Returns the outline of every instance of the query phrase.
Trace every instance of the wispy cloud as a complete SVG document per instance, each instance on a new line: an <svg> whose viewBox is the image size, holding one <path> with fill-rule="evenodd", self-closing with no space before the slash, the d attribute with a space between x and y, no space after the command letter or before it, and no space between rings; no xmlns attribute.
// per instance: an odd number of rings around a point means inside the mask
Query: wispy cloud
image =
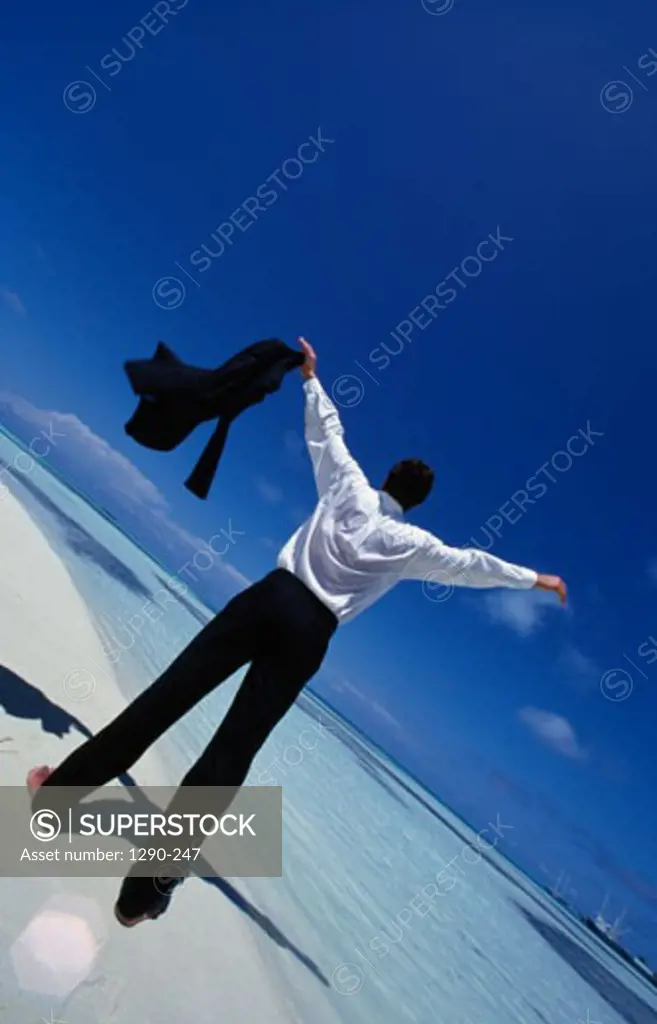
<svg viewBox="0 0 657 1024"><path fill-rule="evenodd" d="M282 489L277 485L271 483L261 476L256 481L256 486L259 493L263 500L270 504L277 504L283 501L284 495Z"/></svg>
<svg viewBox="0 0 657 1024"><path fill-rule="evenodd" d="M559 655L558 666L561 671L564 683L581 694L598 693L601 675L603 670L598 664L595 659L586 654L574 644L567 644Z"/></svg>
<svg viewBox="0 0 657 1024"><path fill-rule="evenodd" d="M53 440L53 448L57 455L56 463L65 476L79 483L84 478L85 490L97 498L102 498L112 507L119 507L148 527L149 532L171 553L171 559L184 564L185 555L190 557L207 546L207 540L194 535L172 518L168 501L156 485L124 455L115 449L74 414L38 408L22 397L6 392L0 392L0 413L12 429L21 423L23 430L16 429L14 433L26 435L25 427L30 431L32 437L40 431ZM229 563L217 557L215 568L241 587L251 582Z"/></svg>
<svg viewBox="0 0 657 1024"><path fill-rule="evenodd" d="M4 285L0 285L0 298L13 314L22 317L27 315L27 311L19 295Z"/></svg>
<svg viewBox="0 0 657 1024"><path fill-rule="evenodd" d="M284 450L285 462L289 467L299 470L305 468L309 465L309 460L305 442L302 436L293 430L286 430L284 437Z"/></svg>
<svg viewBox="0 0 657 1024"><path fill-rule="evenodd" d="M653 557L650 561L647 566L647 570L648 576L652 583L657 586L657 557Z"/></svg>
<svg viewBox="0 0 657 1024"><path fill-rule="evenodd" d="M582 652L580 649L573 645L568 645L562 653L560 660L566 670L575 674L581 677L595 677L597 682L601 674L601 670L595 660Z"/></svg>
<svg viewBox="0 0 657 1024"><path fill-rule="evenodd" d="M56 272L48 256L43 247L38 240L32 240L29 244L30 251L39 263L44 267L51 276L56 276Z"/></svg>
<svg viewBox="0 0 657 1024"><path fill-rule="evenodd" d="M52 431L55 446L61 453L73 454L101 480L107 481L107 487L136 503L147 505L153 512L164 512L168 507L167 500L154 483L147 478L129 459L111 446L106 440L95 433L74 414L38 408L23 397L7 392L0 392L0 407L10 412L21 421L36 430Z"/></svg>
<svg viewBox="0 0 657 1024"><path fill-rule="evenodd" d="M341 675L337 675L334 671L330 670L323 673L332 691L353 699L362 707L362 714L372 716L394 733L404 732L404 727L398 720L382 703Z"/></svg>
<svg viewBox="0 0 657 1024"><path fill-rule="evenodd" d="M541 627L550 608L559 608L558 602L554 595L540 590L523 591L519 590L501 590L486 594L483 603L484 608L491 622L507 626L522 636L528 636Z"/></svg>
<svg viewBox="0 0 657 1024"><path fill-rule="evenodd" d="M294 506L289 509L289 519L298 527L310 517L312 510L301 506Z"/></svg>
<svg viewBox="0 0 657 1024"><path fill-rule="evenodd" d="M517 712L519 719L540 741L562 756L574 759L584 759L589 755L579 743L574 729L567 719L555 713L531 707L524 707Z"/></svg>

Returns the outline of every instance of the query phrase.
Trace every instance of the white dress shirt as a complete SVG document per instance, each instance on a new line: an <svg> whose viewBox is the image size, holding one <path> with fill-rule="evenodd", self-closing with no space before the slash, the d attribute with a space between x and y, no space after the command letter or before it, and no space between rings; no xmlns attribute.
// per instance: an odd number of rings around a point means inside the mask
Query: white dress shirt
<svg viewBox="0 0 657 1024"><path fill-rule="evenodd" d="M297 576L342 622L352 619L403 579L426 580L428 584L479 588L502 587L529 589L536 584L537 575L534 571L510 564L482 550L451 548L427 531L404 521L402 508L391 496L372 487L343 442L344 431L336 408L315 377L304 382L306 398L305 431L320 499L312 515L294 534L280 552L277 564Z"/></svg>

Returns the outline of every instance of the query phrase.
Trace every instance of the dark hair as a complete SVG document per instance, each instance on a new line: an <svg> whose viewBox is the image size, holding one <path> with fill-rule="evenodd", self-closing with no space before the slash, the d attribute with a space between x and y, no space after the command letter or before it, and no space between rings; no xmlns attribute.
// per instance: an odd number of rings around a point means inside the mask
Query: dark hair
<svg viewBox="0 0 657 1024"><path fill-rule="evenodd" d="M422 503L428 496L432 488L434 480L434 473L432 469L419 459L408 459L398 462L389 472L382 489L398 501L404 510L408 510Z"/></svg>

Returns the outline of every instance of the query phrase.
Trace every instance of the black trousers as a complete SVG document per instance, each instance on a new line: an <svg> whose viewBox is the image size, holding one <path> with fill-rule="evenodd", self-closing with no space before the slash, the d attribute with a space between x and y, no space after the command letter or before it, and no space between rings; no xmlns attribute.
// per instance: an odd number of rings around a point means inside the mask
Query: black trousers
<svg viewBox="0 0 657 1024"><path fill-rule="evenodd" d="M99 733L73 752L51 775L44 786L80 786L81 797L129 770L153 742L218 685L250 661L251 665L229 710L207 748L185 776L181 785L208 786L241 786L257 751L319 668L338 623L336 617L301 581L285 570L277 569L232 599L213 620L209 622L154 683Z"/></svg>

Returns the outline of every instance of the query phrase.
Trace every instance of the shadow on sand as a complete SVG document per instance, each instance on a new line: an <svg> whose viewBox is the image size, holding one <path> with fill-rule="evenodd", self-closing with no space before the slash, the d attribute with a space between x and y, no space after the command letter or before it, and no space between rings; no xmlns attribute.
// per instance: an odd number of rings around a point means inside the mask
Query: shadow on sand
<svg viewBox="0 0 657 1024"><path fill-rule="evenodd" d="M329 981L312 959L292 944L274 923L265 915L258 910L229 883L220 877L207 877L203 880L218 889L240 910L263 930L267 936L275 942L279 947L292 953L300 963L310 971L325 986L330 987Z"/></svg>
<svg viewBox="0 0 657 1024"><path fill-rule="evenodd" d="M92 738L93 734L84 723L53 702L40 690L6 667L0 664L0 705L9 716L40 721L44 731L62 739L72 729L76 729L87 739ZM126 774L119 779L126 786L136 786L135 782L130 775Z"/></svg>
<svg viewBox="0 0 657 1024"><path fill-rule="evenodd" d="M220 891L236 907L263 930L265 934L281 948L288 951L326 987L330 987L329 981L315 962L288 939L285 935L265 914L260 911L226 880L210 873L214 870L211 864L200 855L193 867L189 866L189 873ZM99 791L105 793L105 798L97 801L91 801L85 798L79 806L88 814L101 814L106 815L126 813L126 805L124 800L116 801L107 798L109 787ZM139 786L134 785L129 794L135 813L160 814L164 813L164 808L153 802ZM143 840L127 834L123 837L136 847L143 846ZM214 813L219 813L216 807Z"/></svg>
<svg viewBox="0 0 657 1024"><path fill-rule="evenodd" d="M614 1010L629 1024L657 1024L657 1014L633 991L629 988L598 959L589 952L586 947L573 940L563 931L554 926L547 920L534 916L528 909L513 901L515 906L523 916L560 957L574 969L599 995Z"/></svg>
<svg viewBox="0 0 657 1024"><path fill-rule="evenodd" d="M37 688L6 667L0 665L0 705L9 716L40 721L45 732L62 737L73 727L88 739L94 736L83 723L53 702ZM221 877L203 875L203 871L212 870L207 862L200 861L196 872L205 882L218 890L236 907L263 930L265 934L281 948L288 951L325 986L329 986L329 981L312 959L292 943L275 924L244 897L228 882ZM119 778L124 785L131 787L131 798L140 811L161 812L162 808L158 807L150 801L129 774ZM84 803L89 812L121 813L126 811L126 803L103 800L96 803Z"/></svg>

